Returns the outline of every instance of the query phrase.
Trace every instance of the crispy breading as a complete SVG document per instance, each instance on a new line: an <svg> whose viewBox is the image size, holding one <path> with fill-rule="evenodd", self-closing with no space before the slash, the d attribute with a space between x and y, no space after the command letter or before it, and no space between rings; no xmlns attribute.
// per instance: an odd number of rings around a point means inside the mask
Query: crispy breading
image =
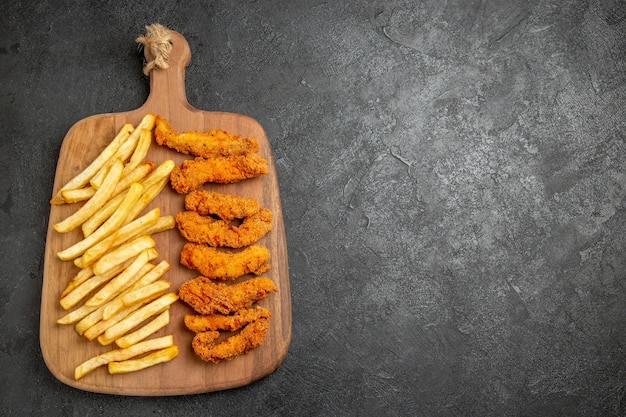
<svg viewBox="0 0 626 417"><path fill-rule="evenodd" d="M198 271L204 276L212 279L227 280L233 280L245 274L252 274L259 275L269 270L270 252L267 247L260 245L255 245L249 246L240 251L226 251L211 247L204 244L188 243L183 246L181 253L180 261L183 266Z"/></svg>
<svg viewBox="0 0 626 417"><path fill-rule="evenodd" d="M176 217L176 222L177 228L183 237L191 242L198 243L204 243L216 247L220 247L241 248L255 243L272 229L273 217L271 210L262 207L257 213L244 219L240 225L235 225L225 221L216 219L210 216L203 216L196 212L192 211L187 211L179 212Z"/></svg>
<svg viewBox="0 0 626 417"><path fill-rule="evenodd" d="M232 134L223 130L210 130L206 132L191 131L187 132L178 132L174 130L167 120L157 115L155 123L154 136L155 140L159 145L163 145L173 149L181 153L207 158L218 156L232 156L258 152L259 148L257 141L253 138L247 138Z"/></svg>
<svg viewBox="0 0 626 417"><path fill-rule="evenodd" d="M248 153L250 154L225 157L221 156L209 158L197 157L191 160L187 160L182 163L180 167L174 168L170 176L170 181L173 189L180 194L185 194L200 187L206 183L214 183L229 184L252 178L269 173L269 168L268 161L256 153Z"/></svg>
<svg viewBox="0 0 626 417"><path fill-rule="evenodd" d="M223 220L230 221L237 219L242 219L257 213L260 209L257 199L200 190L195 190L185 196L185 208L189 211L195 211L202 215L213 215L218 217Z"/></svg>
<svg viewBox="0 0 626 417"><path fill-rule="evenodd" d="M270 278L264 277L252 278L242 282L229 285L222 283L214 283L209 278L200 276L191 280L187 281L180 286L178 292L180 299L189 305L200 314L213 314L218 312L224 314L230 314L244 308L248 308L255 303L268 297L270 293L278 291L277 287Z"/></svg>
<svg viewBox="0 0 626 417"><path fill-rule="evenodd" d="M265 340L269 327L269 320L266 318L260 318L244 327L239 333L228 338L222 342L215 344L217 338L215 333L220 333L214 331L197 333L192 342L192 347L195 353L203 360L208 362L219 363L226 360L230 360L238 356L245 354L261 345Z"/></svg>
<svg viewBox="0 0 626 417"><path fill-rule="evenodd" d="M226 315L217 313L209 315L185 315L184 322L187 328L195 333L218 330L235 331L248 324L261 318L271 318L271 311L262 307L256 307L258 308L242 309L231 315Z"/></svg>

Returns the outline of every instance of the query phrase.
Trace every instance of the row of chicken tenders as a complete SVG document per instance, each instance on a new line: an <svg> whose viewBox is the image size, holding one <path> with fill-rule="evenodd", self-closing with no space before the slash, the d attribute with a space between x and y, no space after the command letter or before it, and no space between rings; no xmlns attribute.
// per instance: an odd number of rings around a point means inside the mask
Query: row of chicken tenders
<svg viewBox="0 0 626 417"><path fill-rule="evenodd" d="M230 184L268 173L268 162L258 154L259 146L255 139L242 137L220 130L204 132L176 132L164 118L157 117L155 125L155 140L158 144L194 157L173 170L170 177L170 184L177 193L184 194L184 209L176 217L176 228L187 241L181 252L180 264L198 272L199 276L182 284L178 291L179 298L191 307L197 314L188 314L184 320L186 327L195 334L192 343L193 350L204 361L218 363L245 354L263 343L269 330L271 310L255 305L279 290L271 279L261 275L270 269L270 250L257 242L273 229L273 214L269 209L261 207L256 199L207 191L201 187L207 183Z"/></svg>

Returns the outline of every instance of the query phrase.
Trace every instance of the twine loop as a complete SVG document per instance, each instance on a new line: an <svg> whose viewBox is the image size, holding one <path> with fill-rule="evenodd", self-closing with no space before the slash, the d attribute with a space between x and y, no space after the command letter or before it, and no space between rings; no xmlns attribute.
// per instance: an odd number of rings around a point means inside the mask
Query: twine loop
<svg viewBox="0 0 626 417"><path fill-rule="evenodd" d="M165 26L158 24L153 24L146 27L146 34L136 39L137 42L141 43L148 48L154 59L145 65L143 71L146 76L156 67L162 69L170 68L168 62L172 47L170 32Z"/></svg>

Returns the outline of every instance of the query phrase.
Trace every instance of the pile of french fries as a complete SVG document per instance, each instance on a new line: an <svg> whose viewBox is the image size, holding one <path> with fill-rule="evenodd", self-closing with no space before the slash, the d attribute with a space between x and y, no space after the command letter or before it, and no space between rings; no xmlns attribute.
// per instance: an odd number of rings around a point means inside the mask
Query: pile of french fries
<svg viewBox="0 0 626 417"><path fill-rule="evenodd" d="M60 260L73 262L80 269L61 294L60 303L63 309L72 310L56 321L60 324L73 324L77 332L89 341L97 340L103 346L115 344L117 348L89 359L75 368L74 376L77 380L99 367L107 364L111 374L132 372L170 360L179 354L172 335L147 339L169 323L169 308L178 298L176 293L170 291L171 284L162 277L172 266L165 260L153 264L158 255L153 234L175 228L175 221L172 215L161 216L159 208L155 208L140 216L142 212L167 184L175 162L168 160L159 165L145 160L152 141L155 116L148 113L136 127L126 124L104 150L80 173L64 185L50 201L55 205L83 202L82 206L68 217L52 226L58 233L66 233L80 228L83 236L81 240L57 253Z"/></svg>

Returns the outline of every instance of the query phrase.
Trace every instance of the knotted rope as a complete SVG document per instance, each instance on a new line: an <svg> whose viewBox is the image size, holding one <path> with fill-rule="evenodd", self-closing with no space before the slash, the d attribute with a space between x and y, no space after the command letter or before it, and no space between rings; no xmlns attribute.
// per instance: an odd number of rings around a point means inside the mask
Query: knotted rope
<svg viewBox="0 0 626 417"><path fill-rule="evenodd" d="M169 66L168 62L172 47L170 32L165 26L158 24L153 24L146 27L146 34L136 39L137 42L141 43L148 48L154 59L146 64L143 71L145 75L149 75L153 68L167 69Z"/></svg>

